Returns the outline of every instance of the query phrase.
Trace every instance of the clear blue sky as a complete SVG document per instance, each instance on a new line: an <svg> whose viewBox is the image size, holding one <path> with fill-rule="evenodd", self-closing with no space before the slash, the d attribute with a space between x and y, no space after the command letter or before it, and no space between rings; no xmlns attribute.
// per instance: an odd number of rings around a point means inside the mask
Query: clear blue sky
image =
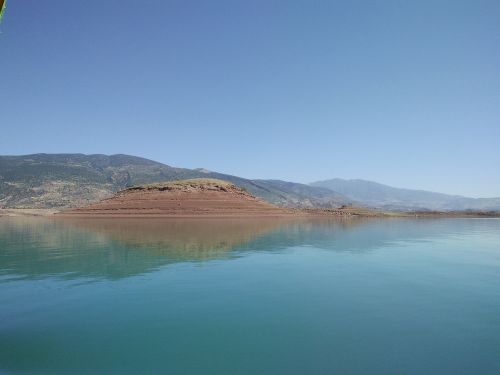
<svg viewBox="0 0 500 375"><path fill-rule="evenodd" d="M125 153L146 157L175 166L201 167L251 178L275 178L303 182L336 177L369 179L397 186L476 196L500 196L500 1L462 0L376 1L276 1L60 0L10 0L0 31L0 154L22 154L42 152Z"/></svg>

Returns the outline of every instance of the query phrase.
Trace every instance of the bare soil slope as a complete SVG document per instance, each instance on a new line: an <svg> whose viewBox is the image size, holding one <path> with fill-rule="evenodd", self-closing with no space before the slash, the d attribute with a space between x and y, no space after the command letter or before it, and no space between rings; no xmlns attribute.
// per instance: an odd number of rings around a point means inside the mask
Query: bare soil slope
<svg viewBox="0 0 500 375"><path fill-rule="evenodd" d="M177 181L135 187L120 191L114 197L80 208L65 211L59 214L66 216L150 216L166 217L171 216L180 217L203 216L284 216L293 215L295 211L280 208L259 200L242 189L229 182L213 179L191 179L187 180Z"/></svg>

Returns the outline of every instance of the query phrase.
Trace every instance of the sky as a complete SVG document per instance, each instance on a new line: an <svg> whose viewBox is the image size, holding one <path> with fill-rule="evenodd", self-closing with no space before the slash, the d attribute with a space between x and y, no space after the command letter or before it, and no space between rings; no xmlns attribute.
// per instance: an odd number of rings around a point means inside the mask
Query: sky
<svg viewBox="0 0 500 375"><path fill-rule="evenodd" d="M366 179L397 186L479 197L500 196L500 2L479 0L361 1L292 1L86 0L9 0L0 31L0 155L18 155L36 153L123 153L145 157L177 167L202 168L249 178L273 178L305 183L337 177Z"/></svg>

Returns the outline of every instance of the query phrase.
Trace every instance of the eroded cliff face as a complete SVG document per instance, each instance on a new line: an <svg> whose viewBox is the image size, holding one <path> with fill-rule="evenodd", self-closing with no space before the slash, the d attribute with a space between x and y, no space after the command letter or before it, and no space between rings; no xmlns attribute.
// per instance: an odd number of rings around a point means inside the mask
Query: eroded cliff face
<svg viewBox="0 0 500 375"><path fill-rule="evenodd" d="M255 197L244 190L229 182L213 179L191 179L179 181L156 184L145 185L129 188L121 191L111 198L83 207L62 212L61 215L78 216L209 216L282 216L293 215L293 211L274 206Z"/></svg>

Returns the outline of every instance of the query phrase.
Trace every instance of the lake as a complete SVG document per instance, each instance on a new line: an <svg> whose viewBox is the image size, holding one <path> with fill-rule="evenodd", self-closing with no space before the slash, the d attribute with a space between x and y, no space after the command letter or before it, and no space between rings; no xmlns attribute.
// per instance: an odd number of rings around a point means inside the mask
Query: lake
<svg viewBox="0 0 500 375"><path fill-rule="evenodd" d="M346 219L342 220L242 219L182 219L95 219L0 218L0 374L391 374L500 374L500 219Z"/></svg>

